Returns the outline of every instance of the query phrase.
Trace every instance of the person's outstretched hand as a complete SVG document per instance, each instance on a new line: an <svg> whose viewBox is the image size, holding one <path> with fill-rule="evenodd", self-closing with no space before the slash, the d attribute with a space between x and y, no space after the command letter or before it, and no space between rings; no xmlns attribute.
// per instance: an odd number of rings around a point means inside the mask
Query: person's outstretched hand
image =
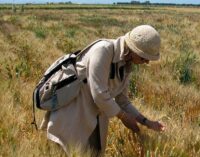
<svg viewBox="0 0 200 157"><path fill-rule="evenodd" d="M140 130L134 117L129 113L122 111L121 110L117 116L127 128L131 129L134 133L136 133L140 132Z"/></svg>
<svg viewBox="0 0 200 157"><path fill-rule="evenodd" d="M148 120L146 122L146 126L150 129L154 130L155 131L165 131L165 125L158 121L154 121Z"/></svg>

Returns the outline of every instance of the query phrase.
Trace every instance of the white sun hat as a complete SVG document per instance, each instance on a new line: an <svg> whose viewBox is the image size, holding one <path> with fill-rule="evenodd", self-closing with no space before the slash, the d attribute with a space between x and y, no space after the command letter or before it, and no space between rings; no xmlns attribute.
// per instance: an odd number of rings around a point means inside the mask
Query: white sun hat
<svg viewBox="0 0 200 157"><path fill-rule="evenodd" d="M141 25L136 27L132 30L133 31L127 33L125 36L125 41L128 47L139 56L148 60L158 60L160 57L160 53L159 51L161 42L159 33L151 26L149 25Z"/></svg>

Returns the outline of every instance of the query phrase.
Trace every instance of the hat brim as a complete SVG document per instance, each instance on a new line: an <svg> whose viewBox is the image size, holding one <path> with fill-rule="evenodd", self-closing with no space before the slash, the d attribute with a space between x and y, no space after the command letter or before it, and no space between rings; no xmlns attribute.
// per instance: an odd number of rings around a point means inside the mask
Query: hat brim
<svg viewBox="0 0 200 157"><path fill-rule="evenodd" d="M159 52L158 55L152 55L148 54L137 48L135 44L132 42L131 43L130 37L130 33L132 32L128 32L125 36L125 41L128 47L135 53L141 57L147 59L147 60L151 60L154 61L159 60L160 56Z"/></svg>

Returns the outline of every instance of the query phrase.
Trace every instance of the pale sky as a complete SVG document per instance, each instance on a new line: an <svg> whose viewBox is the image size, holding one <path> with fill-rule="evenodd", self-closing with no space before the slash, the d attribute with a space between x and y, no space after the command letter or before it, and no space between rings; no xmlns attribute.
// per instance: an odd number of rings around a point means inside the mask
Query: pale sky
<svg viewBox="0 0 200 157"><path fill-rule="evenodd" d="M71 1L73 3L79 3L96 4L111 4L115 2L129 2L132 0L0 0L0 3L14 3L12 2L17 3L39 3L56 2L66 2ZM200 0L150 0L151 3L168 3L185 4L200 4ZM147 1L145 0L137 0L141 2Z"/></svg>

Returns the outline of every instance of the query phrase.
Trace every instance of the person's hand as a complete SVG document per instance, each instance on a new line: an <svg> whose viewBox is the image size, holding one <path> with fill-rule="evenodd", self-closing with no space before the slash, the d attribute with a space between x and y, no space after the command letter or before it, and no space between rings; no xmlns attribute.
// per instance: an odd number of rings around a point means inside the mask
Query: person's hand
<svg viewBox="0 0 200 157"><path fill-rule="evenodd" d="M165 129L165 125L158 121L154 121L148 120L146 122L146 126L150 129L154 130L155 131L164 131Z"/></svg>
<svg viewBox="0 0 200 157"><path fill-rule="evenodd" d="M140 132L140 130L138 126L134 117L129 113L122 111L120 111L117 116L127 128L131 129L134 133L136 133Z"/></svg>

